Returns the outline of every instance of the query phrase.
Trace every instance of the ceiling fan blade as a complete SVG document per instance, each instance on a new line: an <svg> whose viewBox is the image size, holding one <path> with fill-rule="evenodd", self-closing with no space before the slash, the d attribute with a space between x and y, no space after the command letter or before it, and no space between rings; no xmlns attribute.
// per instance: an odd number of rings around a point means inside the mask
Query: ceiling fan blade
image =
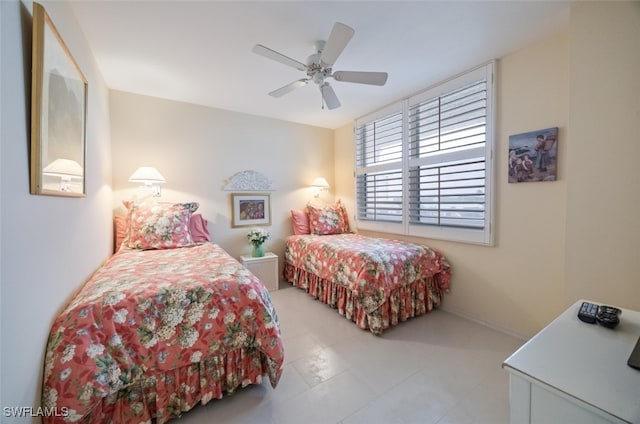
<svg viewBox="0 0 640 424"><path fill-rule="evenodd" d="M253 47L252 51L257 54L279 62L286 65L290 66L302 71L307 71L307 66L300 62L282 54L262 45L258 44Z"/></svg>
<svg viewBox="0 0 640 424"><path fill-rule="evenodd" d="M333 89L329 84L325 82L320 87L321 94L324 101L327 106L327 108L331 110L340 107L340 102L337 97Z"/></svg>
<svg viewBox="0 0 640 424"><path fill-rule="evenodd" d="M388 78L388 74L384 72L370 72L348 71L337 71L332 74L332 77L337 81L363 84L376 85L381 86L385 84Z"/></svg>
<svg viewBox="0 0 640 424"><path fill-rule="evenodd" d="M350 27L339 22L336 22L327 41L321 54L320 61L323 67L332 67L335 62L353 36L355 31Z"/></svg>
<svg viewBox="0 0 640 424"><path fill-rule="evenodd" d="M290 83L280 88L269 93L270 96L275 97L280 97L292 91L305 85L309 82L309 79L301 79Z"/></svg>

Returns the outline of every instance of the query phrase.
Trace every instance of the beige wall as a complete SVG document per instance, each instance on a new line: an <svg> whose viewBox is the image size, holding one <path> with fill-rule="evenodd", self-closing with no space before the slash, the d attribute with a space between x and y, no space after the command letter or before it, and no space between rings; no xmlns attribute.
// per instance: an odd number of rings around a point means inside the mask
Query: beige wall
<svg viewBox="0 0 640 424"><path fill-rule="evenodd" d="M623 2L585 3L578 2L571 9L570 34L571 38L570 59L570 113L571 141L568 152L569 177L567 182L566 267L566 302L572 302L580 298L587 298L640 310L640 225L638 219L640 208L640 173L636 167L640 154L640 2L627 3Z"/></svg>
<svg viewBox="0 0 640 424"><path fill-rule="evenodd" d="M89 89L87 115L86 198L67 198L30 195L28 157L30 110L32 2L0 1L1 15L1 119L1 235L1 335L2 345L0 375L1 407L39 407L43 364L43 355L52 322L73 294L110 254L111 236L111 162L107 89L73 13L64 2L42 2L87 79ZM40 423L40 417L6 417L2 414L1 422Z"/></svg>
<svg viewBox="0 0 640 424"><path fill-rule="evenodd" d="M128 178L138 166L154 166L161 172L167 181L162 190L162 201L197 201L201 205L199 210L209 222L209 229L214 240L235 257L251 251L246 236L248 227L231 228L231 201L229 192L223 191L223 184L238 171L255 170L269 177L277 189L271 193L272 225L266 228L271 234L264 247L282 257L285 237L291 234L290 208L303 208L313 197L314 191L309 186L315 177L324 176L333 188L334 162L333 130L325 129L206 107L111 90L110 98L112 131L112 148L114 164L114 208L120 209L121 201L136 195L136 185L128 182ZM324 193L322 197L330 197L331 193Z"/></svg>
<svg viewBox="0 0 640 424"><path fill-rule="evenodd" d="M451 292L445 299L444 308L523 337L532 335L562 310L564 304L563 277L566 179L565 158L568 115L568 34L558 34L536 45L500 59L497 66L496 105L497 122L496 127L495 213L494 217L495 243L493 247L400 236L404 240L427 244L442 251L453 267ZM559 180L554 182L519 184L508 184L507 179L508 135L559 126ZM353 145L353 135L343 128L336 140L337 145ZM553 72L543 71L543 63L553 63ZM390 235L366 232L368 234L386 237ZM336 180L348 177L341 174ZM336 166L337 173L343 169Z"/></svg>
<svg viewBox="0 0 640 424"><path fill-rule="evenodd" d="M451 294L445 297L444 308L523 337L531 337L569 305L581 298L640 310L640 287L636 265L640 262L640 227L634 221L640 206L640 173L636 172L633 162L640 154L640 77L640 3L586 2L571 6L570 29L498 60L497 95L495 246L486 247L407 237L401 238L439 248L451 262L453 271ZM559 126L558 182L508 184L506 172L508 135ZM351 125L336 131L336 181L352 181L340 184L336 195L354 202L353 193L353 162L353 138Z"/></svg>
<svg viewBox="0 0 640 424"><path fill-rule="evenodd" d="M340 198L350 212L350 222L356 224L355 215L355 150L353 126L350 124L336 130L334 134L335 146L334 150L335 154L335 192L336 198Z"/></svg>

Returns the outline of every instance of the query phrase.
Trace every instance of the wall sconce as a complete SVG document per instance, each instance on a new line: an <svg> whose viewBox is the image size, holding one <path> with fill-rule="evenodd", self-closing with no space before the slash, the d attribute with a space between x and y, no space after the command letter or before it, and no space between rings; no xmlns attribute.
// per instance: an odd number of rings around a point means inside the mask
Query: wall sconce
<svg viewBox="0 0 640 424"><path fill-rule="evenodd" d="M322 192L322 191L326 191L328 190L330 186L327 181L324 177L318 177L312 182L311 186L317 188L316 195L315 193L314 197L318 198Z"/></svg>
<svg viewBox="0 0 640 424"><path fill-rule="evenodd" d="M70 192L72 191L70 186L72 178L79 179L83 178L83 168L79 163L73 160L59 158L47 165L43 170L43 175L58 177L60 177L60 191L66 192Z"/></svg>
<svg viewBox="0 0 640 424"><path fill-rule="evenodd" d="M143 186L140 187L140 191L149 192L152 196L157 197L161 196L161 188L158 184L162 184L166 182L163 176L159 172L158 170L152 167L139 167L128 179L129 182L134 182L143 183Z"/></svg>

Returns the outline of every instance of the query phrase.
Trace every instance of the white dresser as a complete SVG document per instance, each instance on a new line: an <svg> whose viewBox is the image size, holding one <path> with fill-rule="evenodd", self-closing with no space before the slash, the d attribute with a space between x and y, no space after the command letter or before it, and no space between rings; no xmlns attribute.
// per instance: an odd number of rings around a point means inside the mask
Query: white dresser
<svg viewBox="0 0 640 424"><path fill-rule="evenodd" d="M588 324L578 320L577 313L583 301L578 301L502 363L504 368L510 373L510 424L532 423L541 424L640 423L640 370L629 367L627 361L640 335L640 312L624 309L620 317L620 324L614 329L609 329L597 324Z"/></svg>
<svg viewBox="0 0 640 424"><path fill-rule="evenodd" d="M241 256L241 263L248 269L266 286L269 291L273 291L278 290L279 283L278 268L278 256L271 252L266 252L263 257Z"/></svg>

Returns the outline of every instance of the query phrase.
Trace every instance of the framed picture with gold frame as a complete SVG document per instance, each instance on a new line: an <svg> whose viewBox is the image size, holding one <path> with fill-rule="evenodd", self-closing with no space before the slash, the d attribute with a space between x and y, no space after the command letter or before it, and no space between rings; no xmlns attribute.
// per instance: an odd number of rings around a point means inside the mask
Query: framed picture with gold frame
<svg viewBox="0 0 640 424"><path fill-rule="evenodd" d="M254 226L271 225L270 194L244 194L232 194L232 227Z"/></svg>
<svg viewBox="0 0 640 424"><path fill-rule="evenodd" d="M33 11L31 132L30 157L30 194L78 197L86 196L85 180L87 95L88 85L86 79L58 31L42 5L33 2Z"/></svg>

